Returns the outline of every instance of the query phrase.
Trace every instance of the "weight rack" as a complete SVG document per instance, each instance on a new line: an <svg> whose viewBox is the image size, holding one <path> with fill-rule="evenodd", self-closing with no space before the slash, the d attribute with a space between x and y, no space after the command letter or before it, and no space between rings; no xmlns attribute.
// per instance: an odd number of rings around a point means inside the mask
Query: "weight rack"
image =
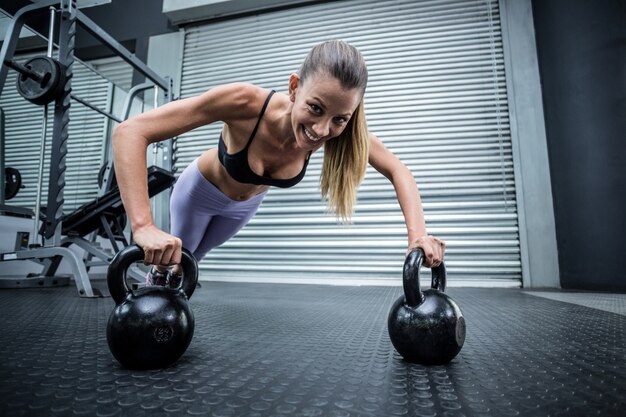
<svg viewBox="0 0 626 417"><path fill-rule="evenodd" d="M74 49L77 24L152 82L154 87L161 88L164 92L164 101L171 101L173 84L171 78L160 76L124 47L77 8L76 0L46 0L23 7L17 11L10 22L0 53L0 95L3 89L9 69L7 62L12 60L17 47L20 32L27 19L48 11L51 15L48 42L48 56L51 56L54 42L54 17L57 13L59 19L58 40L58 59L65 76L62 93L54 99L54 110L51 149L51 158L48 187L47 212L42 228L37 233L42 235L43 245L32 245L27 249L0 254L0 262L14 260L29 260L45 265L43 274L19 280L18 286L56 286L69 282L69 277L52 275L56 269L52 265L58 265L62 259L68 261L73 272L79 295L85 297L100 297L99 291L94 291L90 283L85 262L67 247L67 239L62 240L62 228L66 162L70 103L70 97L89 107L93 108L72 95L71 83L73 74ZM175 139L171 139L164 144L169 155L174 155ZM164 163L164 169L171 171L175 158L168 158ZM35 224L39 224L39 209L40 197L36 202ZM112 181L105 181L101 193L108 191ZM112 174L112 164L110 161L106 170L108 180ZM5 184L4 168L0 172L0 184ZM0 193L0 204L4 204L3 189ZM47 118L47 106L44 106L44 124ZM124 120L128 115L128 111L124 109ZM87 253L100 253L95 249ZM44 126L42 135L46 135ZM141 89L147 88L143 84Z"/></svg>

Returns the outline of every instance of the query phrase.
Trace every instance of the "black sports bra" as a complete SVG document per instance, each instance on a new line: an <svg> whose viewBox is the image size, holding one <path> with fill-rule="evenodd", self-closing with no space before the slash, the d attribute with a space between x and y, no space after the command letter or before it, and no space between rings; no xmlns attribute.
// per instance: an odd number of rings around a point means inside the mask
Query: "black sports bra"
<svg viewBox="0 0 626 417"><path fill-rule="evenodd" d="M276 179L256 174L250 167L248 161L248 149L257 131L262 117L265 112L271 98L275 92L273 89L268 96L265 102L253 131L245 147L240 151L234 154L228 154L223 138L222 133L220 133L218 148L218 158L230 176L238 182L257 185L265 185L286 188L294 186L300 182L305 174L310 155L306 159L304 165L300 173L295 177L288 179Z"/></svg>

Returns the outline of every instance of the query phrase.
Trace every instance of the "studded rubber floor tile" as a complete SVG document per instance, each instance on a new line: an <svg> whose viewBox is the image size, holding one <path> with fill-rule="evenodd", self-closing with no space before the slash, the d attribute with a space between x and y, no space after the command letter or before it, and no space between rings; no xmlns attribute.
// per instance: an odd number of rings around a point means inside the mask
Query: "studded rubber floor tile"
<svg viewBox="0 0 626 417"><path fill-rule="evenodd" d="M537 291L525 292L531 295L547 298L554 300L572 303L619 314L626 315L626 294L591 293L585 292L571 292L553 291L549 292Z"/></svg>
<svg viewBox="0 0 626 417"><path fill-rule="evenodd" d="M514 289L450 289L448 293L459 303L467 320L467 338L463 350L449 365L429 367L405 363L393 349L387 334L386 322L388 310L402 290L396 287L339 287L303 285L204 283L190 301L197 321L194 339L180 362L166 369L155 371L130 371L120 368L108 350L105 333L108 316L113 308L112 299L79 299L74 288L0 290L0 312L3 318L0 334L0 416L206 416L221 417L320 416L324 417L461 416L623 416L626 409L626 316L529 295Z"/></svg>

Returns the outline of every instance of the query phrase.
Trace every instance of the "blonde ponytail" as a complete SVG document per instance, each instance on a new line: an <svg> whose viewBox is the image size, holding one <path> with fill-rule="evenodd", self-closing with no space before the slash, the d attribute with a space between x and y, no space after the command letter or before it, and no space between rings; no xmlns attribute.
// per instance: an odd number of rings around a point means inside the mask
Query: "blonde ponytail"
<svg viewBox="0 0 626 417"><path fill-rule="evenodd" d="M324 157L320 180L322 198L328 200L329 209L334 212L341 221L349 222L356 202L358 188L364 177L368 163L369 145L368 130L364 110L364 103L361 101L346 128L339 137L327 141L324 145Z"/></svg>

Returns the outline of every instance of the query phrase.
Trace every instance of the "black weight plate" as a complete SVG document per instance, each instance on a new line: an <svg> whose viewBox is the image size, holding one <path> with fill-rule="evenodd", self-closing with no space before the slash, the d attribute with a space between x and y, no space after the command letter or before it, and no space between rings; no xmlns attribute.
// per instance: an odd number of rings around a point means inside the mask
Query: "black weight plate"
<svg viewBox="0 0 626 417"><path fill-rule="evenodd" d="M19 75L16 82L18 93L27 100L35 104L44 105L53 101L56 97L59 90L59 86L64 78L61 73L61 67L54 59L44 56L39 56L28 60L24 65L32 71L41 75L41 80L35 80L23 74Z"/></svg>
<svg viewBox="0 0 626 417"><path fill-rule="evenodd" d="M15 168L9 167L5 167L5 200L9 200L15 197L21 188L22 184L21 173Z"/></svg>

